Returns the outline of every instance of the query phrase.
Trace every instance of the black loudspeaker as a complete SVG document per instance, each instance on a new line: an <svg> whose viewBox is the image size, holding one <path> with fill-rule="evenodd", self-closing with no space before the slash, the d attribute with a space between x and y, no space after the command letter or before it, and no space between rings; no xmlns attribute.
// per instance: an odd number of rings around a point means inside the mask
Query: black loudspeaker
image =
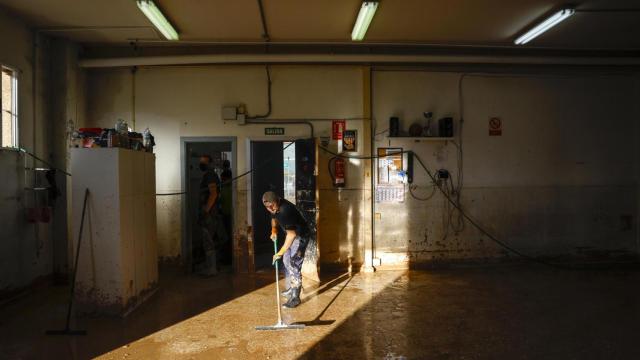
<svg viewBox="0 0 640 360"><path fill-rule="evenodd" d="M391 117L389 120L389 137L395 137L399 136L399 118L397 117Z"/></svg>
<svg viewBox="0 0 640 360"><path fill-rule="evenodd" d="M439 130L439 136L442 137L453 137L453 120L451 117L447 117L439 120L438 124Z"/></svg>
<svg viewBox="0 0 640 360"><path fill-rule="evenodd" d="M414 183L413 182L413 176L414 170L413 172L414 162L414 155L411 151L407 153L407 167L406 171L407 181L410 184Z"/></svg>

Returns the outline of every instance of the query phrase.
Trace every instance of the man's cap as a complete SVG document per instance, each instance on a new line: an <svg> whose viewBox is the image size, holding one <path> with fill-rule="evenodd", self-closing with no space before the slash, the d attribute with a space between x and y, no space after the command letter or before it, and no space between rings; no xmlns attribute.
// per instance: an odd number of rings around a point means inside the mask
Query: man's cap
<svg viewBox="0 0 640 360"><path fill-rule="evenodd" d="M262 199L263 203L265 202L274 203L278 202L278 201L280 198L280 196L274 192L272 191L268 191L263 194Z"/></svg>

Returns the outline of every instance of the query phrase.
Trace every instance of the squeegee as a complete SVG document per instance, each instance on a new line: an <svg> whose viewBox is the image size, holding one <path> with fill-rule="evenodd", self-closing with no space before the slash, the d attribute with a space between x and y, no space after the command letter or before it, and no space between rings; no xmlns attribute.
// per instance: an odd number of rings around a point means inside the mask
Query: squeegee
<svg viewBox="0 0 640 360"><path fill-rule="evenodd" d="M265 326L256 326L255 329L258 330L274 330L297 329L304 329L306 325L302 324L287 324L283 322L281 313L281 309L279 287L279 274L278 259L273 263L275 264L276 292L276 300L277 306L278 320L275 325ZM277 234L275 240L273 241L274 245L274 254L277 254Z"/></svg>

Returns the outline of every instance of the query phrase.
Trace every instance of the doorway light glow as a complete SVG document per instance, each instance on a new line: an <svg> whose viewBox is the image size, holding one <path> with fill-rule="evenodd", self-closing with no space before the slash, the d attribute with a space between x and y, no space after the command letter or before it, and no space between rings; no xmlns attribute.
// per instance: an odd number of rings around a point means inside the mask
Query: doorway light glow
<svg viewBox="0 0 640 360"><path fill-rule="evenodd" d="M515 40L515 45L523 45L529 42L550 29L571 16L575 13L575 10L571 8L566 8L557 12Z"/></svg>
<svg viewBox="0 0 640 360"><path fill-rule="evenodd" d="M364 1L362 4L354 26L352 32L351 37L353 41L362 41L374 16L378 6L378 1Z"/></svg>

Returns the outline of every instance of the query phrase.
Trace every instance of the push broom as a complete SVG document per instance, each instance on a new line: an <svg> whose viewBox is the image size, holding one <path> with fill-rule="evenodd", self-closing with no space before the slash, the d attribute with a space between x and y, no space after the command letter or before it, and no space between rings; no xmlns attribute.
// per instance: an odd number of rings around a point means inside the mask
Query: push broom
<svg viewBox="0 0 640 360"><path fill-rule="evenodd" d="M276 298L277 306L278 320L275 325L265 326L256 326L255 329L258 330L274 330L297 329L302 329L306 326L302 324L287 324L283 322L281 313L281 309L279 287L279 274L278 259L273 263L275 264L276 292ZM275 240L273 241L274 245L274 254L277 254L277 234Z"/></svg>

